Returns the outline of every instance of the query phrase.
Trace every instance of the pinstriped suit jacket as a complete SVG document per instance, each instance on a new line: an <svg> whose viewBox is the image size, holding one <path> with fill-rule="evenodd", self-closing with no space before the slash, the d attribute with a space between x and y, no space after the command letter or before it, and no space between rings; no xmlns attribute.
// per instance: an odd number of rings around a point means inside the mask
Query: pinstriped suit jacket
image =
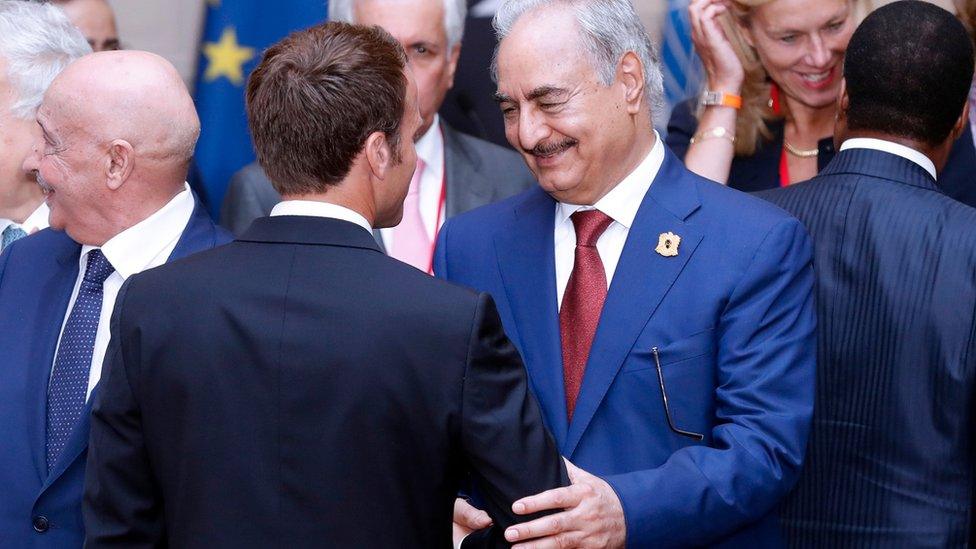
<svg viewBox="0 0 976 549"><path fill-rule="evenodd" d="M928 173L907 159L880 151L855 149L840 152L826 169L811 181L759 194L793 214L805 224L814 241L818 322L818 368L815 413L805 468L782 513L783 525L792 547L961 547L967 543L974 484L974 392L976 388L976 210L944 196Z"/></svg>

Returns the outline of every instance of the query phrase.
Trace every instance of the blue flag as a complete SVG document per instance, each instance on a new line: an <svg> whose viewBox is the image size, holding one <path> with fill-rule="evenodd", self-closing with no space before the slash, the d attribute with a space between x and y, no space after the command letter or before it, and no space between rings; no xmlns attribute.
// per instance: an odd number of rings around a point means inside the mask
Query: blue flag
<svg viewBox="0 0 976 549"><path fill-rule="evenodd" d="M200 48L200 58L196 88L196 104L201 120L202 129L195 155L196 175L206 194L211 215L218 219L220 205L229 180L233 173L254 160L255 156L248 131L244 103L244 90L247 76L257 65L264 50L294 31L309 27L326 19L326 0L283 0L275 2L264 0L207 0L206 24Z"/></svg>
<svg viewBox="0 0 976 549"><path fill-rule="evenodd" d="M699 93L704 79L704 71L700 60L695 52L691 38L691 28L688 10L688 0L670 0L667 16L664 25L662 44L662 59L664 74L665 95L669 110L679 103Z"/></svg>

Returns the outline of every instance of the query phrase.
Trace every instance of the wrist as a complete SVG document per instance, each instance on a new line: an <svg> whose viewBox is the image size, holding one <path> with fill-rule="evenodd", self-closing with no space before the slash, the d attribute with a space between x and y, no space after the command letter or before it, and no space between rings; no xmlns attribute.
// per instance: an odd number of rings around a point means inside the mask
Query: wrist
<svg viewBox="0 0 976 549"><path fill-rule="evenodd" d="M742 83L742 79L723 79L712 81L714 80L709 79L707 89L711 91L721 92L733 95L741 95Z"/></svg>
<svg viewBox="0 0 976 549"><path fill-rule="evenodd" d="M741 96L734 94L709 89L702 92L699 101L699 105L707 107L726 107L738 110L742 108L743 102Z"/></svg>

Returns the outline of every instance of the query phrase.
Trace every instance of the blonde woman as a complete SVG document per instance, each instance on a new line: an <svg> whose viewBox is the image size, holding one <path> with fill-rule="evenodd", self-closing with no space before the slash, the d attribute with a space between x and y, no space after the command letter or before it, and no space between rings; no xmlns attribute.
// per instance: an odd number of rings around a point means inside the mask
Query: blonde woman
<svg viewBox="0 0 976 549"><path fill-rule="evenodd" d="M814 177L834 154L832 139L835 108L840 91L844 53L855 26L851 0L693 0L689 7L695 46L707 71L707 87L701 97L675 108L669 126L668 143L692 171L743 191L758 191Z"/></svg>

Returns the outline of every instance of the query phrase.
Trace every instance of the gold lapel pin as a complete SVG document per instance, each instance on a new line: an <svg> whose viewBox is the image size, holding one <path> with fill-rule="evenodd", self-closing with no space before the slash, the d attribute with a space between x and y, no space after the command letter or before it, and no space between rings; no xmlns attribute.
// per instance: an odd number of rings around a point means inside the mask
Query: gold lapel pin
<svg viewBox="0 0 976 549"><path fill-rule="evenodd" d="M673 257L677 256L681 239L679 236L671 232L667 232L659 234L659 241L655 251L663 257Z"/></svg>

